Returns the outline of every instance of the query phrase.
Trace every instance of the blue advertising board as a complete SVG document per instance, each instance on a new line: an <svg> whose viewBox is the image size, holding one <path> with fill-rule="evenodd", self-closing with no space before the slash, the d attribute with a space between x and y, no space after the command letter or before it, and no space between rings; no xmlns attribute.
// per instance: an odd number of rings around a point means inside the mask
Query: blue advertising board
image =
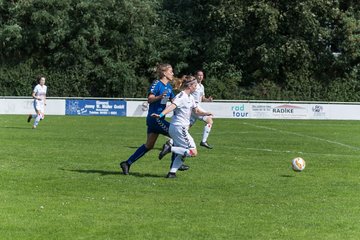
<svg viewBox="0 0 360 240"><path fill-rule="evenodd" d="M126 101L120 100L84 100L66 99L66 109L65 114L68 115L94 116L126 116Z"/></svg>

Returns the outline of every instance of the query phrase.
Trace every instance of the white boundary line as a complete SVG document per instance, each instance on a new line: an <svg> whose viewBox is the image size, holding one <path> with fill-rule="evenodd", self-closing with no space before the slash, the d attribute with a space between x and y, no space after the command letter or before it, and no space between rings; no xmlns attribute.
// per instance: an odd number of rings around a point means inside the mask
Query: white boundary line
<svg viewBox="0 0 360 240"><path fill-rule="evenodd" d="M285 151L269 149L253 148L242 148L251 151L260 151L274 153L288 153L292 154L307 155L318 155L325 156L348 157L353 157L358 155L352 154L340 154L322 153L310 152L292 151Z"/></svg>
<svg viewBox="0 0 360 240"><path fill-rule="evenodd" d="M324 142L325 142L337 145L348 148L354 150L360 151L360 147L353 146L339 142L335 141L329 140L322 138L311 136L299 133L292 132L278 129L264 126L261 126L253 124L247 123L242 123L245 125L249 125L258 128L260 128L277 132L294 135L297 136L309 138Z"/></svg>

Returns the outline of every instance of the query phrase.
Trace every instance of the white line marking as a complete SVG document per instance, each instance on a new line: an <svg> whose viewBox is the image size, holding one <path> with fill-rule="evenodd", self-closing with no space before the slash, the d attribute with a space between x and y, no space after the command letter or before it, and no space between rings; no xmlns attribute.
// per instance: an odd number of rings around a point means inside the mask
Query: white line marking
<svg viewBox="0 0 360 240"><path fill-rule="evenodd" d="M279 153L286 153L302 155L316 155L320 156L339 157L350 157L352 158L359 155L355 154L339 154L327 153L309 152L296 151L280 150L263 148L251 148L241 147L235 146L237 147L231 147L227 146L226 148L240 150L238 149L242 149L250 151L262 152Z"/></svg>
<svg viewBox="0 0 360 240"><path fill-rule="evenodd" d="M344 157L353 157L358 155L350 154L340 154L322 153L310 152L292 151L285 151L269 149L251 148L242 148L244 149L252 151L259 151L278 153L287 153L303 155L317 155L321 156Z"/></svg>
<svg viewBox="0 0 360 240"><path fill-rule="evenodd" d="M306 135L304 134L287 131L274 128L270 127L262 126L257 125L248 123L242 123L245 125L249 125L258 128L260 128L273 131L287 134L291 134L297 136L311 138L316 140L325 142L337 145L355 150L360 150L360 147L353 146L339 142L313 136Z"/></svg>

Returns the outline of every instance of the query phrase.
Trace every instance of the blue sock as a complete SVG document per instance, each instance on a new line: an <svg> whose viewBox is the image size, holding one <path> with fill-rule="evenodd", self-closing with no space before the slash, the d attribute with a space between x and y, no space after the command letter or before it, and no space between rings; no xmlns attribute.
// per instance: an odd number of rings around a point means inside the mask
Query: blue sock
<svg viewBox="0 0 360 240"><path fill-rule="evenodd" d="M145 144L144 144L138 148L133 155L131 155L127 161L128 164L130 165L136 161L140 158L147 152L149 151L145 146Z"/></svg>

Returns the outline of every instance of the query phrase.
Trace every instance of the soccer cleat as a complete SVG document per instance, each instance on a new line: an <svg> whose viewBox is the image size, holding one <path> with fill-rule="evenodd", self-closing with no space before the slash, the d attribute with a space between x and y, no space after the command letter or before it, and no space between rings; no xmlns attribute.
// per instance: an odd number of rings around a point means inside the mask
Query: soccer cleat
<svg viewBox="0 0 360 240"><path fill-rule="evenodd" d="M34 125L33 124L32 129L36 129L36 126Z"/></svg>
<svg viewBox="0 0 360 240"><path fill-rule="evenodd" d="M200 146L206 147L206 148L210 149L214 148L206 142L200 142Z"/></svg>
<svg viewBox="0 0 360 240"><path fill-rule="evenodd" d="M167 143L165 143L162 148L161 152L160 152L158 157L160 161L166 154L167 154L171 152L171 145L170 145Z"/></svg>
<svg viewBox="0 0 360 240"><path fill-rule="evenodd" d="M33 115L29 114L27 120L27 122L30 122L32 118L32 116Z"/></svg>
<svg viewBox="0 0 360 240"><path fill-rule="evenodd" d="M166 177L167 178L176 178L176 173L169 172Z"/></svg>
<svg viewBox="0 0 360 240"><path fill-rule="evenodd" d="M189 170L190 167L188 165L182 164L179 168L178 170L180 171L184 171Z"/></svg>
<svg viewBox="0 0 360 240"><path fill-rule="evenodd" d="M124 175L128 175L129 173L130 165L125 161L124 161L120 163L120 166Z"/></svg>

